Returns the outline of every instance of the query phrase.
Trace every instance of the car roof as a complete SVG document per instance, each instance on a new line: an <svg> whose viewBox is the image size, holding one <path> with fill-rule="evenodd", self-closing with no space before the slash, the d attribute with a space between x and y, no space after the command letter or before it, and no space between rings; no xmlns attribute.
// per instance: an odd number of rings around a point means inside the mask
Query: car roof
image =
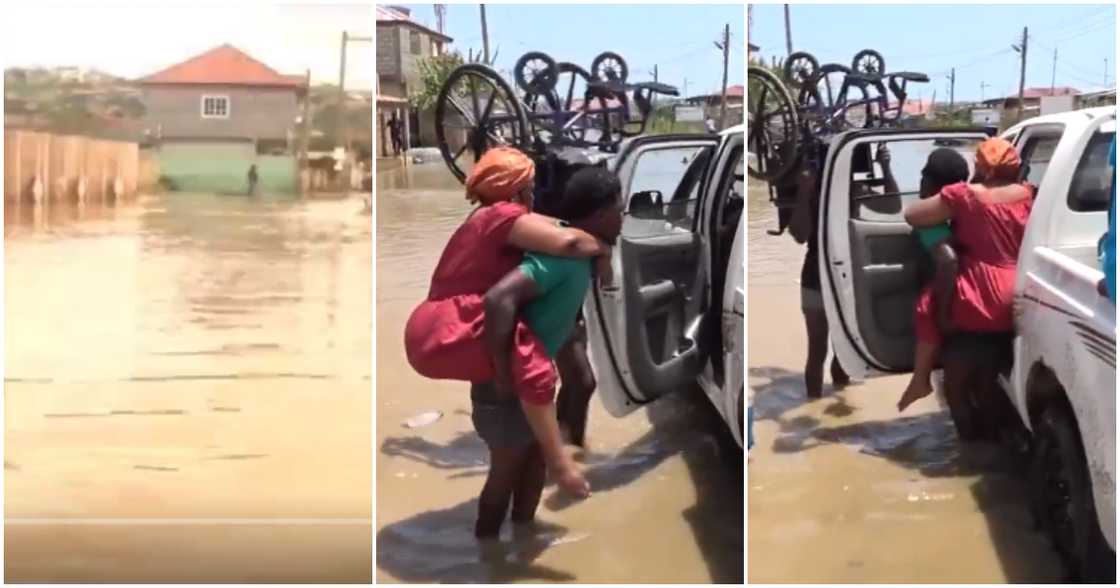
<svg viewBox="0 0 1120 588"><path fill-rule="evenodd" d="M1115 115L1116 109L1112 106L1103 106L1056 113L1036 117L1025 120L1020 124L1068 123L1073 122L1089 121L1110 115Z"/></svg>
<svg viewBox="0 0 1120 588"><path fill-rule="evenodd" d="M724 130L720 132L720 136L724 136L739 133L744 133L747 127L743 124L739 124Z"/></svg>

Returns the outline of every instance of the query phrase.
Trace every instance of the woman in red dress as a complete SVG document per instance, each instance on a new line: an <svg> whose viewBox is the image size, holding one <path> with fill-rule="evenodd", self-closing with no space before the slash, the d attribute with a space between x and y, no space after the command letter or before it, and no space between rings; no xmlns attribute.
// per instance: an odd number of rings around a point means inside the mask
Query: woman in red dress
<svg viewBox="0 0 1120 588"><path fill-rule="evenodd" d="M906 221L914 227L934 226L949 221L952 233L952 245L958 256L958 271L949 324L939 325L935 317L932 291L926 290L919 299L915 314L916 345L914 374L898 405L900 411L916 400L933 392L928 379L936 364L943 337L954 332L985 334L1009 333L1013 330L1012 307L1018 255L1035 194L1035 187L1019 180L1021 160L1013 145L1003 139L994 138L983 141L977 150L973 183L962 182L945 187L938 195L910 205L905 212Z"/></svg>

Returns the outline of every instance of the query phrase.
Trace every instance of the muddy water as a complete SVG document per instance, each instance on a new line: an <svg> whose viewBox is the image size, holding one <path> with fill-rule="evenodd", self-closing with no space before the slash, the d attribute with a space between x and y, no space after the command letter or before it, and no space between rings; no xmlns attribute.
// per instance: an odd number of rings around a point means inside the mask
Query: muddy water
<svg viewBox="0 0 1120 588"><path fill-rule="evenodd" d="M584 502L569 504L554 497L554 487L547 488L536 528L515 535L507 523L500 544L481 547L472 535L477 496L485 476L487 453L470 424L468 388L463 383L430 381L417 376L406 363L402 341L407 314L426 295L430 274L447 239L469 211L461 188L438 162L378 174L377 229L377 561L379 582L497 582L530 581L628 582L741 582L743 578L742 481L719 458L711 430L713 416L702 402L681 395L664 399L623 419L611 418L593 398L588 434L589 450L576 456L586 464L594 495ZM443 417L419 429L403 426L408 418L435 410Z"/></svg>
<svg viewBox="0 0 1120 588"><path fill-rule="evenodd" d="M748 466L748 581L757 583L816 582L870 583L951 582L1053 582L1061 579L1057 557L1042 535L1031 528L1024 479L1004 453L993 447L960 447L945 407L935 395L919 401L900 417L894 405L906 383L903 377L880 378L837 391L826 386L824 399L806 402L802 375L805 345L797 281L804 250L787 235L773 238L764 231L777 226L774 210L766 201L764 185L749 185L749 254L748 378L754 394L756 444Z"/></svg>
<svg viewBox="0 0 1120 588"><path fill-rule="evenodd" d="M5 219L5 573L8 581L359 582L371 580L370 356L371 334L371 221L358 197L299 201L177 193L143 198L121 208L54 206L48 211L9 207Z"/></svg>

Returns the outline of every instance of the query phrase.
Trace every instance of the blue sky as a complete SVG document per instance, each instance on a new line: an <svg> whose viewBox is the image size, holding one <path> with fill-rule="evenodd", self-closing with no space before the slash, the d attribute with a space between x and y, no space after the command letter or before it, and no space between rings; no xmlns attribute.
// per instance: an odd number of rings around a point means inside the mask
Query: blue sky
<svg viewBox="0 0 1120 588"><path fill-rule="evenodd" d="M731 26L731 49L728 75L729 85L742 84L745 49L744 33L745 8L741 5L523 5L488 4L486 8L491 51L498 49L498 68L510 71L522 53L535 50L544 51L559 61L571 61L587 69L598 53L609 50L621 54L629 64L631 81L653 81L652 68L657 64L660 81L677 86L683 92L686 77L689 95L718 92L722 74L722 54L712 43L720 38L725 23ZM480 52L482 45L478 4L449 4L447 8L446 33L454 39L453 47L466 56L468 48ZM402 4L411 9L414 20L435 28L434 5Z"/></svg>
<svg viewBox="0 0 1120 588"><path fill-rule="evenodd" d="M1017 93L1019 80L1019 56L1010 46L1020 40L1024 26L1029 28L1026 87L1050 87L1055 47L1058 51L1055 85L1088 90L1103 85L1107 57L1109 86L1115 85L1116 11L1112 4L1016 5L792 5L790 9L794 51L807 50L823 62L849 63L857 51L869 47L883 54L888 72L903 70L926 72L932 83L913 86L912 97L931 98L935 89L938 102L949 100L949 68L956 67L956 100L978 100L982 90L985 98ZM760 47L760 54L769 60L771 55L783 56L786 52L783 7L779 4L752 6L752 43Z"/></svg>

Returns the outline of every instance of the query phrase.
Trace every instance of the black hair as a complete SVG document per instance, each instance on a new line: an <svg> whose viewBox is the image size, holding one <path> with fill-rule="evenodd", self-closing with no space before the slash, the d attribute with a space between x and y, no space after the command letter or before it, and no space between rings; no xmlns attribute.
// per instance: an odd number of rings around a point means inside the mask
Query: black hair
<svg viewBox="0 0 1120 588"><path fill-rule="evenodd" d="M551 211L559 218L568 221L577 221L583 219L608 206L615 206L621 191L621 185L619 179L602 165L582 166L572 174L564 187L561 199Z"/></svg>
<svg viewBox="0 0 1120 588"><path fill-rule="evenodd" d="M968 164L963 155L951 148L941 147L931 152L921 172L922 176L928 178L932 185L937 187L938 191L946 186L968 180L969 170Z"/></svg>

